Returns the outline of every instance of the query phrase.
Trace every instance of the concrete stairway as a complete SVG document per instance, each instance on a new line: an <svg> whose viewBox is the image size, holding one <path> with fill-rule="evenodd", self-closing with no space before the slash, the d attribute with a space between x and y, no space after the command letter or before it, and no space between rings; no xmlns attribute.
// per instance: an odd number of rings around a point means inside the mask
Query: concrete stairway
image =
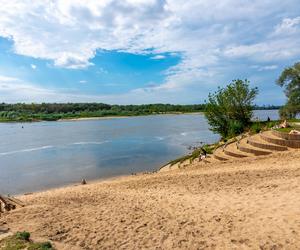
<svg viewBox="0 0 300 250"><path fill-rule="evenodd" d="M266 155L271 154L271 151L259 148L250 144L249 141L249 137L247 137L243 139L237 144L239 150L243 152L248 152L246 153L252 154L256 156L262 155Z"/></svg>
<svg viewBox="0 0 300 250"><path fill-rule="evenodd" d="M285 151L295 149L300 149L300 135L292 135L274 130L270 130L254 135L245 137L237 141L221 147L216 149L213 155L214 159L221 161L237 160L250 157L256 156L260 156L269 155L275 152Z"/></svg>
<svg viewBox="0 0 300 250"><path fill-rule="evenodd" d="M249 136L243 137L239 136L236 141L226 144L216 149L212 155L208 155L204 160L199 161L198 157L191 162L190 159L186 160L183 162L179 162L173 165L169 164L163 167L160 171L167 171L177 169L188 166L192 165L197 166L202 166L208 164L212 165L216 163L231 161L238 161L244 159L251 158L259 156L263 156L270 155L275 152L281 152L289 150L293 150L297 149L300 150L300 135L289 135L289 134L273 130L272 130Z"/></svg>
<svg viewBox="0 0 300 250"><path fill-rule="evenodd" d="M231 157L240 158L244 158L252 155L250 154L249 153L240 151L238 147L238 143L236 142L230 144L225 147L224 152L225 154L231 156Z"/></svg>
<svg viewBox="0 0 300 250"><path fill-rule="evenodd" d="M286 133L284 133L272 130L273 131L267 131L261 134L261 137L264 141L278 145L293 148L300 148L300 140L297 136L293 137L291 137L291 135L289 135L290 137L289 138L294 138L292 139L284 139ZM287 138L289 137L285 137Z"/></svg>
<svg viewBox="0 0 300 250"><path fill-rule="evenodd" d="M267 150L274 151L284 151L288 150L288 147L275 144L271 142L269 142L263 139L264 136L267 136L267 132L265 132L265 133L253 135L254 136L249 137L248 142L251 145L255 147Z"/></svg>

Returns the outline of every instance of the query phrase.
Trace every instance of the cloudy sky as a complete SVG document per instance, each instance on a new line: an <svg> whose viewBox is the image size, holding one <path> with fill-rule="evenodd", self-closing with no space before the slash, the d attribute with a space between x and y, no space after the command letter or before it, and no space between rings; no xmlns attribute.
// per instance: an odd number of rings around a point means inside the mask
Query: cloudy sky
<svg viewBox="0 0 300 250"><path fill-rule="evenodd" d="M23 0L15 1L0 0L0 102L99 102L125 104L132 103L203 103L207 94L237 78L249 79L252 85L259 88L260 94L256 101L257 104L282 104L285 99L281 89L274 82L284 68L300 60L300 7L299 0L121 0L45 0L41 1Z"/></svg>

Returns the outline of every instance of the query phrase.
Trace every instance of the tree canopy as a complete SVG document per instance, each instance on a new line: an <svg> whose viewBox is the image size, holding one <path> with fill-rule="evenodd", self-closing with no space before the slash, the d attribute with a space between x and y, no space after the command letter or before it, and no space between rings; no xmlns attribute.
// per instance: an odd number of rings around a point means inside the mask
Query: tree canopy
<svg viewBox="0 0 300 250"><path fill-rule="evenodd" d="M72 118L89 117L121 116L132 116L156 114L175 113L184 113L204 111L205 104L183 105L159 104L131 105L113 105L101 103L49 103L35 104L37 103L27 104L22 103L12 104L0 103L0 121L24 121L47 120L55 120Z"/></svg>
<svg viewBox="0 0 300 250"><path fill-rule="evenodd" d="M258 88L250 88L250 84L248 80L239 80L234 80L228 85L224 88L218 88L218 90L212 94L209 94L208 99L206 106L206 110L205 115L211 128L211 130L218 133L225 138L227 137L236 135L244 131L245 127L248 126L252 118L253 102L258 92Z"/></svg>
<svg viewBox="0 0 300 250"><path fill-rule="evenodd" d="M288 99L286 105L280 109L280 115L284 118L293 118L298 114L300 113L300 62L297 62L292 66L285 69L277 80L277 84L285 88L285 93Z"/></svg>

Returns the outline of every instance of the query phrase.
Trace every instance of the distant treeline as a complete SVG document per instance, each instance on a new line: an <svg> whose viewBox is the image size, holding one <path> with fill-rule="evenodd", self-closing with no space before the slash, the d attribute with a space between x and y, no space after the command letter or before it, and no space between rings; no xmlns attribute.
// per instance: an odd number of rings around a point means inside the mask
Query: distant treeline
<svg viewBox="0 0 300 250"><path fill-rule="evenodd" d="M255 110L277 110L281 108L283 106L270 105L256 106L256 105L252 108Z"/></svg>
<svg viewBox="0 0 300 250"><path fill-rule="evenodd" d="M0 106L0 121L35 121L44 120L53 121L61 119L65 119L89 117L121 116L135 116L156 114L179 113L186 113L201 112L205 111L206 104L183 105L161 104L130 105L112 105L101 103L61 103L23 104L25 103L10 104L2 103ZM278 106L266 106L260 107L256 106L255 109L278 109Z"/></svg>

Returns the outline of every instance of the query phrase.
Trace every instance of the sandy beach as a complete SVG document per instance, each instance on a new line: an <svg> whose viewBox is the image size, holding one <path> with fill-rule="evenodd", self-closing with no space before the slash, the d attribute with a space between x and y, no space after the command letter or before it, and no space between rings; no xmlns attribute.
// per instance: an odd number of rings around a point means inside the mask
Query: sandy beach
<svg viewBox="0 0 300 250"><path fill-rule="evenodd" d="M300 243L300 150L278 153L268 156L216 164L198 164L183 169L158 173L123 177L85 185L71 186L18 197L28 205L24 207L10 212L0 219L1 223L6 222L12 231L23 230L31 232L34 238L51 240L60 249L299 249Z"/></svg>
<svg viewBox="0 0 300 250"><path fill-rule="evenodd" d="M78 121L95 120L104 120L111 119L124 118L128 118L131 116L105 116L103 117L90 117L74 118L67 118L57 120L60 121Z"/></svg>
<svg viewBox="0 0 300 250"><path fill-rule="evenodd" d="M111 119L126 118L139 117L148 116L169 115L180 115L191 114L195 115L199 114L203 114L203 112L191 112L187 113L181 112L173 112L169 113L155 114L146 115L128 116L110 116L94 117L90 117L72 118L65 118L57 120L59 121L78 121L95 120L102 120Z"/></svg>

